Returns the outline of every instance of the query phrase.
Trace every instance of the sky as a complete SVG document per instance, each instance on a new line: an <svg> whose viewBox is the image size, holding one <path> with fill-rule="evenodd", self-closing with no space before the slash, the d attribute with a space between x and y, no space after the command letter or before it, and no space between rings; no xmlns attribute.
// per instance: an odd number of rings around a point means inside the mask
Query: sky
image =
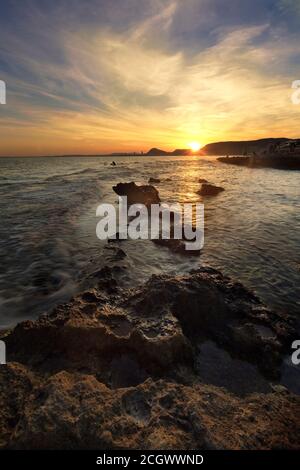
<svg viewBox="0 0 300 470"><path fill-rule="evenodd" d="M154 146L169 150L176 148L187 148L190 142L206 143L227 140L244 140L268 137L300 137L299 125L300 107L292 103L292 82L300 79L300 0L51 0L7 0L0 3L0 79L6 83L6 104L0 104L0 155L50 155L145 151Z"/></svg>

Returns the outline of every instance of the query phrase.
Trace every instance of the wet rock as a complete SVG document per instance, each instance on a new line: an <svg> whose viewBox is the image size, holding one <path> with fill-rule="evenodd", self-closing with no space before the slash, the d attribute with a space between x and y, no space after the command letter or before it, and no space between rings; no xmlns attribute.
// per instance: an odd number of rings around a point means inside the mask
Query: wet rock
<svg viewBox="0 0 300 470"><path fill-rule="evenodd" d="M168 248L171 251L176 254L178 254L186 256L198 256L201 252L201 250L187 250L185 244L186 243L182 240L176 239L169 238L171 239L164 239L160 238L159 239L155 239L151 240L157 245Z"/></svg>
<svg viewBox="0 0 300 470"><path fill-rule="evenodd" d="M112 253L112 259L116 261L121 260L122 260L127 257L127 256L124 250L115 246L111 246L109 245L104 248Z"/></svg>
<svg viewBox="0 0 300 470"><path fill-rule="evenodd" d="M148 207L152 204L160 204L160 199L159 194L157 190L154 186L150 185L144 185L138 186L133 181L129 183L119 183L115 186L113 186L113 190L120 196L127 196L128 204L143 204Z"/></svg>
<svg viewBox="0 0 300 470"><path fill-rule="evenodd" d="M89 279L90 279L97 283L98 288L106 291L111 294L115 293L117 290L117 282L114 276L124 269L124 267L118 266L105 266L100 269L95 271L89 275Z"/></svg>
<svg viewBox="0 0 300 470"><path fill-rule="evenodd" d="M245 396L251 393L270 393L272 389L269 383L253 364L233 358L228 352L216 345L213 341L208 340L199 345L199 357L196 361L197 371L203 382L223 387L235 394L239 396Z"/></svg>
<svg viewBox="0 0 300 470"><path fill-rule="evenodd" d="M198 192L199 195L206 196L213 196L219 194L219 193L224 191L224 188L220 187L207 183L203 183L200 190Z"/></svg>

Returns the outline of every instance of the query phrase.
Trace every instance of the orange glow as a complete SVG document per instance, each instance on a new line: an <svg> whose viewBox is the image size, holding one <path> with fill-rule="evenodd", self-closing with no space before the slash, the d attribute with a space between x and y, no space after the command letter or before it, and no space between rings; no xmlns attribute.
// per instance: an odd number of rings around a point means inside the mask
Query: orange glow
<svg viewBox="0 0 300 470"><path fill-rule="evenodd" d="M195 142L190 142L189 145L190 149L194 152L196 152L200 150L202 146L199 142L193 141Z"/></svg>

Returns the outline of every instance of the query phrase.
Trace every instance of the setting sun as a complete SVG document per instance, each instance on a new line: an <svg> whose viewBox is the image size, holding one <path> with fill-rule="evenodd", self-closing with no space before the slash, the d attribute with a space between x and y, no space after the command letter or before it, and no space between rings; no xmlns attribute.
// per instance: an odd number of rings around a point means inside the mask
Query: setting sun
<svg viewBox="0 0 300 470"><path fill-rule="evenodd" d="M195 142L190 142L189 145L190 149L194 152L199 151L201 147L201 144L199 142L193 141Z"/></svg>

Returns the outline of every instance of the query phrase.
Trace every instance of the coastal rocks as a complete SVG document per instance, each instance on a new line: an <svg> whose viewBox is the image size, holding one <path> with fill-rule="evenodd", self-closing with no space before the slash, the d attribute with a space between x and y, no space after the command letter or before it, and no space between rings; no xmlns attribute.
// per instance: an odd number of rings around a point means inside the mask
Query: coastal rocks
<svg viewBox="0 0 300 470"><path fill-rule="evenodd" d="M29 395L17 427L10 435L9 448L16 449L94 449L212 449L272 449L277 448L296 449L299 444L299 428L296 417L299 412L299 404L294 396L289 397L279 392L263 395L253 395L242 399L228 393L223 389L207 385L186 386L161 380L157 381L149 379L135 388L111 390L91 375L83 374L71 374L65 370L46 378L42 379Z"/></svg>
<svg viewBox="0 0 300 470"><path fill-rule="evenodd" d="M119 183L115 186L113 186L113 190L120 196L127 196L128 204L143 204L148 207L152 204L160 204L160 199L159 194L155 187L151 185L144 185L138 186L133 181L129 183Z"/></svg>
<svg viewBox="0 0 300 470"><path fill-rule="evenodd" d="M118 195L122 196L126 195L128 204L144 204L149 209L152 204L159 204L161 201L158 192L155 187L150 185L138 186L133 182L129 183L120 183L112 188ZM166 239L162 238L162 233L159 234L160 238L151 240L157 245L162 246L167 248L174 253L186 256L198 256L201 250L187 250L185 242L183 239L174 239L174 213L170 212L170 238ZM116 233L117 239L119 238L119 233ZM159 217L162 217L161 212ZM112 241L110 238L108 241ZM150 180L154 178L150 178Z"/></svg>
<svg viewBox="0 0 300 470"><path fill-rule="evenodd" d="M128 448L159 449L250 449L299 448L299 399L285 389L271 386L270 379L276 384L279 377L281 363L295 333L293 319L268 310L257 298L242 286L213 269L206 267L182 276L152 276L146 284L129 289L121 289L114 280L113 270L104 268L99 275L99 287L83 292L66 304L55 308L52 314L42 316L36 321L23 322L5 336L9 363L0 368L0 447L16 449ZM249 380L240 379L249 376Z"/></svg>
<svg viewBox="0 0 300 470"><path fill-rule="evenodd" d="M224 157L219 157L218 160L219 161L223 163L234 164L234 165L245 166L249 166L250 161L250 157L244 156L240 156L242 157L237 156L231 157L228 156Z"/></svg>
<svg viewBox="0 0 300 470"><path fill-rule="evenodd" d="M224 191L224 188L220 187L207 183L203 183L200 190L198 192L199 195L206 196L213 196L219 194L219 193Z"/></svg>
<svg viewBox="0 0 300 470"><path fill-rule="evenodd" d="M282 154L279 152L277 153L272 153L264 155L255 155L240 157L219 157L218 160L223 163L241 166L245 166L251 168L271 168L285 170L300 170L300 155L286 154Z"/></svg>
<svg viewBox="0 0 300 470"><path fill-rule="evenodd" d="M159 298L164 305L168 305L174 317L178 319L185 336L194 344L205 339L210 339L236 357L257 365L263 374L272 378L278 377L283 352L287 348L288 342L287 338L291 338L293 329L289 319L270 311L263 306L258 299L238 283L234 283L217 271L210 268L202 268L190 275L172 278L165 276L153 276L135 297L135 299L142 298L138 307L148 314L156 312L158 306L153 303L153 298ZM258 329L263 326L268 328L275 334L272 336L265 336L260 334Z"/></svg>
<svg viewBox="0 0 300 470"><path fill-rule="evenodd" d="M90 290L75 298L68 304L56 307L51 315L42 316L35 322L27 321L18 325L10 336L6 337L6 344L10 352L11 360L29 363L36 367L38 363L43 363L43 368L57 370L64 368L72 370L82 368L98 375L106 383L110 384L110 362L122 355L133 360L137 368L142 368L146 374L159 374L174 363L180 364L185 360L191 359L191 348L187 338L183 335L180 325L175 317L166 314L163 319L140 316L139 311L132 311L130 298L132 294L118 288L114 284L111 290L105 283L97 290ZM46 362L50 356L50 364Z"/></svg>
<svg viewBox="0 0 300 470"><path fill-rule="evenodd" d="M10 363L10 364L0 366L0 398L1 402L0 413L0 448L5 447L11 435L23 414L25 403L33 388L35 383L34 375L25 367L21 364Z"/></svg>

